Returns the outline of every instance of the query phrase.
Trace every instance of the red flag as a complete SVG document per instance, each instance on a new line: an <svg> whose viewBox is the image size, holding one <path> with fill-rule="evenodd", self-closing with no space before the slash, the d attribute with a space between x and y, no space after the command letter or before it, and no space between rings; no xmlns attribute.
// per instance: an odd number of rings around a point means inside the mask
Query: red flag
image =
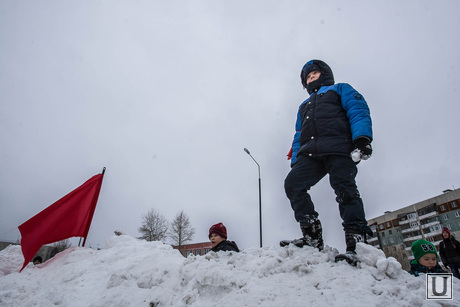
<svg viewBox="0 0 460 307"><path fill-rule="evenodd" d="M103 176L104 172L94 176L88 180L82 185L48 207L18 227L21 233L21 246L24 257L24 264L20 271L22 271L42 245L64 240L71 237L85 237L85 242L88 233L97 202L102 183Z"/></svg>

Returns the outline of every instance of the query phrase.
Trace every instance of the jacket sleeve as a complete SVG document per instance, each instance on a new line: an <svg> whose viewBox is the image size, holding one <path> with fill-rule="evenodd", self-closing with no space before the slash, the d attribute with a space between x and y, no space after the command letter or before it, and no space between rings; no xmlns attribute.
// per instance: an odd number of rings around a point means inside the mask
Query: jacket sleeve
<svg viewBox="0 0 460 307"><path fill-rule="evenodd" d="M460 256L460 242L457 240L453 238L452 237L455 246L456 248L456 250L459 254Z"/></svg>
<svg viewBox="0 0 460 307"><path fill-rule="evenodd" d="M445 250L444 250L442 242L440 243L438 248L440 257L442 262L444 266L448 265L448 262L446 257Z"/></svg>
<svg viewBox="0 0 460 307"><path fill-rule="evenodd" d="M296 123L295 127L296 131L294 135L294 137L290 153L288 155L290 154L291 163L291 167L294 165L297 159L297 154L300 148L300 143L301 127L302 121L300 113L300 106L297 115Z"/></svg>
<svg viewBox="0 0 460 307"><path fill-rule="evenodd" d="M345 83L341 83L339 87L339 94L341 95L342 105L346 112L348 117L351 129L353 141L358 137L363 136L369 137L372 142L373 137L372 122L368 105L363 96L351 86Z"/></svg>

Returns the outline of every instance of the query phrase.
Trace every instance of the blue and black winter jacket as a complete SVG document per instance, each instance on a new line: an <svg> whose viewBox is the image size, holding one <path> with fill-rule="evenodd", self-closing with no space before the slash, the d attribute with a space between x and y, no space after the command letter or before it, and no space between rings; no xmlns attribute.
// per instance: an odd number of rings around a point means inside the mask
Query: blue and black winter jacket
<svg viewBox="0 0 460 307"><path fill-rule="evenodd" d="M312 157L321 157L329 155L340 155L349 156L354 147L353 141L358 137L368 137L371 141L373 137L372 130L372 124L369 107L361 94L348 84L344 83L333 84L332 72L326 71L325 76L329 78L332 85L320 85L320 87L312 92L310 97L301 104L298 111L296 125L296 131L292 145L291 151L289 155L291 159L291 165L295 164L296 160L299 155L304 155ZM316 60L313 65L319 64L321 68L325 66L330 69L324 62ZM304 67L303 74L306 68Z"/></svg>

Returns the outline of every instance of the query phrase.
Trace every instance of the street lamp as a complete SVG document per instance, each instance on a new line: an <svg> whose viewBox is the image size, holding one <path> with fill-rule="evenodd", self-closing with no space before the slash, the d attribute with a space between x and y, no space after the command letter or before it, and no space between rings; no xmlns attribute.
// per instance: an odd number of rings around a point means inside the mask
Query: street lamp
<svg viewBox="0 0 460 307"><path fill-rule="evenodd" d="M261 195L261 181L260 170L260 166L258 163L250 153L248 149L246 148L244 148L244 150L254 161L257 165L258 166L259 182L259 217L260 235L260 247L262 247L262 214Z"/></svg>

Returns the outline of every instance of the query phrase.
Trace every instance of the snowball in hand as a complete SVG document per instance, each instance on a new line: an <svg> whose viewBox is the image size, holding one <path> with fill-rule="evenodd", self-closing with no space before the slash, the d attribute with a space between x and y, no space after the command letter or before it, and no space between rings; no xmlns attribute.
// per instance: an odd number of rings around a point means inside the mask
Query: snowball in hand
<svg viewBox="0 0 460 307"><path fill-rule="evenodd" d="M358 149L356 149L352 151L350 155L353 161L355 162L359 162L361 159L362 154L360 150Z"/></svg>

